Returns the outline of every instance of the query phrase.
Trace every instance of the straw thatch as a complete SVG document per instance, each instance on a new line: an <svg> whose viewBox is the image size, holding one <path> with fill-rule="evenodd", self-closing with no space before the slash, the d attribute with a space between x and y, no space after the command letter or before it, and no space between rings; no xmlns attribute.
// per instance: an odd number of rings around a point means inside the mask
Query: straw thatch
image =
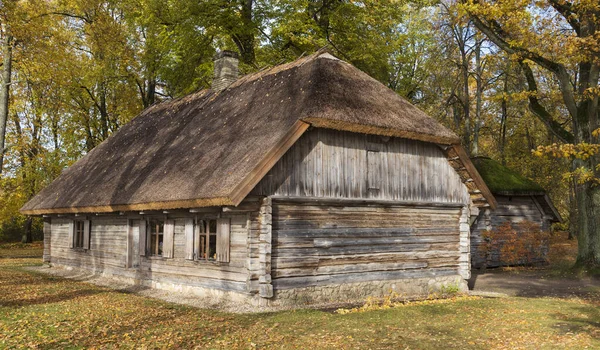
<svg viewBox="0 0 600 350"><path fill-rule="evenodd" d="M150 107L72 166L22 208L22 213L35 214L78 212L105 212L123 210L142 210L238 204L269 169L302 134L309 125L349 131L402 137L441 144L457 144L459 140L457 136L379 82L349 64L330 55L320 53L242 78L220 93L204 90L179 99Z"/></svg>

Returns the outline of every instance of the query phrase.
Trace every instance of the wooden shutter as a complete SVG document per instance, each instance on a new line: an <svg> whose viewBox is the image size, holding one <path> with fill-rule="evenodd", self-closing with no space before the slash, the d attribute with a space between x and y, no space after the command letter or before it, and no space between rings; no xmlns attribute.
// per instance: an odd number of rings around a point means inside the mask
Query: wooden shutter
<svg viewBox="0 0 600 350"><path fill-rule="evenodd" d="M194 255L194 259L200 259L202 254L200 244L200 237L204 229L203 230L204 221L202 220L198 220L194 228L194 249L193 253Z"/></svg>
<svg viewBox="0 0 600 350"><path fill-rule="evenodd" d="M376 151L367 151L367 174L368 190L378 194L381 187L381 156L380 152Z"/></svg>
<svg viewBox="0 0 600 350"><path fill-rule="evenodd" d="M162 256L166 258L173 258L174 238L174 229L175 225L174 220L166 220L164 226Z"/></svg>
<svg viewBox="0 0 600 350"><path fill-rule="evenodd" d="M217 220L217 240L216 244L217 256L216 260L220 262L229 262L230 258L229 256L230 248L230 218L222 218Z"/></svg>
<svg viewBox="0 0 600 350"><path fill-rule="evenodd" d="M83 248L89 250L90 248L90 237L91 225L91 221L89 220L85 220L83 221L84 227L83 244Z"/></svg>
<svg viewBox="0 0 600 350"><path fill-rule="evenodd" d="M147 234L147 223L145 219L143 219L139 221L139 252L140 256L146 256Z"/></svg>
<svg viewBox="0 0 600 350"><path fill-rule="evenodd" d="M76 229L75 221L73 219L69 224L68 236L69 244L69 248L74 248L75 231Z"/></svg>
<svg viewBox="0 0 600 350"><path fill-rule="evenodd" d="M193 260L194 258L194 222L192 218L185 219L185 258L189 260Z"/></svg>

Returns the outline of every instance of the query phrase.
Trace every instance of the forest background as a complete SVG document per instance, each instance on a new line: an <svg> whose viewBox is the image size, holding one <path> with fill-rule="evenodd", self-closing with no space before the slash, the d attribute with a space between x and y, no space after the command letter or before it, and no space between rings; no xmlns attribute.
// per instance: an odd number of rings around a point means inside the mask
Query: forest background
<svg viewBox="0 0 600 350"><path fill-rule="evenodd" d="M239 52L242 75L296 59L323 47L368 73L459 134L471 156L489 156L541 184L549 193L574 235L577 231L576 187L585 182L593 186L596 179L593 165L587 173L575 163L593 157L598 150L573 133L573 116L564 96L565 86L557 74L535 60L541 58L564 66L571 85L578 87L582 62L598 61L600 36L595 30L582 42L574 22L584 19L580 12L600 14L597 2L553 0L436 1L374 0L133 0L111 1L89 0L26 0L22 1L0 1L0 76L0 241L41 239L40 220L19 214L18 209L70 165L150 105L210 87L213 55L222 48ZM578 103L586 99L598 100L597 71L595 83L579 92Z"/></svg>

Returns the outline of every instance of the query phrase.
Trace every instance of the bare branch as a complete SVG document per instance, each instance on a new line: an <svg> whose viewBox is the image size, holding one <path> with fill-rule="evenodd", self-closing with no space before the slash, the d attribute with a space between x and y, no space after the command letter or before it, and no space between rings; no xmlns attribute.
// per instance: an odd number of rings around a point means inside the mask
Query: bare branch
<svg viewBox="0 0 600 350"><path fill-rule="evenodd" d="M579 36L581 33L581 28L580 23L577 17L573 11L573 4L567 1L548 0L552 7L563 16L577 34Z"/></svg>
<svg viewBox="0 0 600 350"><path fill-rule="evenodd" d="M573 134L563 128L563 126L552 118L552 116L539 101L537 97L538 90L534 75L532 70L526 62L521 61L520 65L523 70L528 85L529 97L528 95L529 103L529 108L532 113L537 116L539 120L543 122L552 133L562 141L568 143L573 143L575 138Z"/></svg>

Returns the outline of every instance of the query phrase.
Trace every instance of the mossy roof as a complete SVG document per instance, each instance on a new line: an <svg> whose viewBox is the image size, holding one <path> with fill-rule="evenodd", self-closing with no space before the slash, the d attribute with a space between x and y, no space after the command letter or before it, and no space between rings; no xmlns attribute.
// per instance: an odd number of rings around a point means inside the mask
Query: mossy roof
<svg viewBox="0 0 600 350"><path fill-rule="evenodd" d="M547 192L539 184L494 160L486 157L475 157L472 160L477 170L493 194L498 194L507 193L520 194L543 193Z"/></svg>

